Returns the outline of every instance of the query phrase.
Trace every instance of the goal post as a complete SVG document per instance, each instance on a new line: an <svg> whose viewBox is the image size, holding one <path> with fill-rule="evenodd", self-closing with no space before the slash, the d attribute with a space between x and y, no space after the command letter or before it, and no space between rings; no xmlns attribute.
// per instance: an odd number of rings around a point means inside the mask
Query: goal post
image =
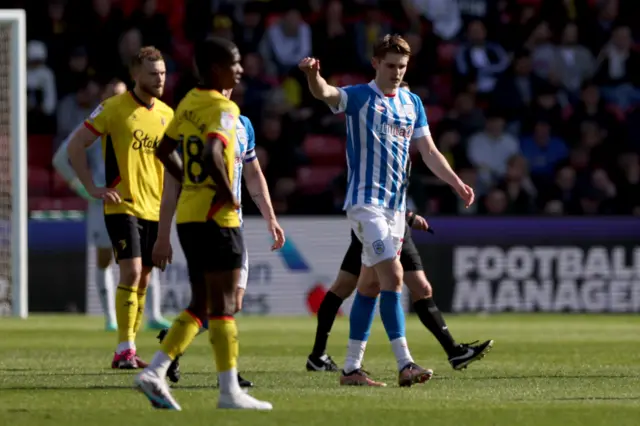
<svg viewBox="0 0 640 426"><path fill-rule="evenodd" d="M27 197L27 155L26 98L27 94L26 81L26 12L20 9L0 9L0 315L10 315L26 318L28 314L28 279L27 224L28 220Z"/></svg>

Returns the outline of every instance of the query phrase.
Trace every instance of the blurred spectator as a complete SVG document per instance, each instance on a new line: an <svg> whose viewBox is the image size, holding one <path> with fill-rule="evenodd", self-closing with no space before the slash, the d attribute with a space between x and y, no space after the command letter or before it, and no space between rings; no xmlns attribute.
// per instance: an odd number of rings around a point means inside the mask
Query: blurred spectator
<svg viewBox="0 0 640 426"><path fill-rule="evenodd" d="M552 41L553 34L547 21L540 21L533 30L526 41L525 46L532 54L533 67L534 73L542 78L547 78L551 72L552 66L551 59L554 55L556 48Z"/></svg>
<svg viewBox="0 0 640 426"><path fill-rule="evenodd" d="M522 153L527 160L533 178L537 185L541 184L544 185L550 183L552 179L557 165L568 157L569 152L566 144L561 138L551 135L551 128L549 123L545 121L539 121L534 126L533 135L522 138L521 145Z"/></svg>
<svg viewBox="0 0 640 426"><path fill-rule="evenodd" d="M249 1L243 6L242 21L242 25L237 26L234 40L243 53L257 51L259 44L263 37L264 33L264 22L263 17L260 12L261 10L261 3L256 1Z"/></svg>
<svg viewBox="0 0 640 426"><path fill-rule="evenodd" d="M243 56L243 67L244 71L243 78L243 82L245 86L245 95L244 100L246 105L245 109L246 115L253 119L258 120L263 107L264 102L267 92L271 89L271 85L266 82L263 61L260 55L256 53L249 53Z"/></svg>
<svg viewBox="0 0 640 426"><path fill-rule="evenodd" d="M593 56L587 48L578 44L578 26L573 23L569 23L563 29L561 38L561 42L550 59L551 68L548 77L553 83L557 84L568 92L573 98L577 97L580 89L584 81L592 77L595 70L595 65Z"/></svg>
<svg viewBox="0 0 640 426"><path fill-rule="evenodd" d="M492 188L486 196L481 199L482 206L481 213L488 215L503 215L508 214L508 200L507 196L504 191L498 188Z"/></svg>
<svg viewBox="0 0 640 426"><path fill-rule="evenodd" d="M364 19L356 21L354 29L355 33L355 42L357 57L360 66L367 74L371 73L370 69L371 59L373 55L373 47L378 40L386 34L390 33L392 29L390 24L385 21L380 10L372 6L364 6Z"/></svg>
<svg viewBox="0 0 640 426"><path fill-rule="evenodd" d="M106 80L110 77L117 71L118 57L118 44L114 41L118 40L124 26L124 18L121 10L114 7L111 0L92 0L92 2L87 2L90 7L89 13L81 13L80 10L74 15L74 19L78 20L76 26L80 29L80 33L87 44L91 63Z"/></svg>
<svg viewBox="0 0 640 426"><path fill-rule="evenodd" d="M433 29L433 33L442 40L450 40L455 38L460 32L463 26L460 10L457 2L448 0L402 0L410 19L416 16L415 14L422 15L431 22Z"/></svg>
<svg viewBox="0 0 640 426"><path fill-rule="evenodd" d="M493 91L498 76L508 68L510 61L508 55L500 45L486 40L486 29L484 24L480 21L474 21L469 24L467 32L467 42L462 45L456 57L456 65L458 73L467 81L474 82L477 86L478 93L487 93Z"/></svg>
<svg viewBox="0 0 640 426"><path fill-rule="evenodd" d="M509 214L520 215L527 215L535 213L535 202L536 190L528 175L527 160L521 155L517 154L508 159L507 170L504 178L501 183L497 186L500 189L506 194L508 202L508 210Z"/></svg>
<svg viewBox="0 0 640 426"><path fill-rule="evenodd" d="M57 102L57 93L54 72L46 65L47 57L47 46L41 41L33 40L28 43L27 50L27 85L28 131L31 133L48 133L54 130L52 118L56 108Z"/></svg>
<svg viewBox="0 0 640 426"><path fill-rule="evenodd" d="M527 112L531 107L538 92L543 85L543 82L541 78L532 73L532 60L528 50L521 50L516 53L513 64L509 71L499 78L493 96L493 101L497 107L504 111L507 121L511 123L516 122L520 124L521 119L526 116Z"/></svg>
<svg viewBox="0 0 640 426"><path fill-rule="evenodd" d="M77 82L82 80L87 76L93 76L96 72L90 67L89 58L85 47L79 46L72 49L69 55L67 64L58 70L62 71L57 74L57 80L58 94L60 98L64 97L77 89Z"/></svg>
<svg viewBox="0 0 640 426"><path fill-rule="evenodd" d="M620 170L619 177L617 184L618 192L616 209L617 213L624 214L633 214L635 209L640 208L640 156L636 153L627 153L620 156L619 163Z"/></svg>
<svg viewBox="0 0 640 426"><path fill-rule="evenodd" d="M129 29L122 33L118 43L118 62L114 63L113 72L115 73L116 77L126 83L129 88L132 88L132 82L129 69L132 58L137 55L142 45L142 33L135 27Z"/></svg>
<svg viewBox="0 0 640 426"><path fill-rule="evenodd" d="M553 132L558 133L563 129L564 123L562 108L560 105L558 91L556 87L548 83L543 83L538 92L534 102L524 116L522 121L523 125L519 131L523 134L528 134L532 132L534 124L539 121L545 121L549 123Z"/></svg>
<svg viewBox="0 0 640 426"><path fill-rule="evenodd" d="M563 166L556 173L553 185L545 191L545 195L540 200L547 205L551 202L555 201L561 203L563 213L575 215L580 214L581 210L579 195L580 190L578 186L576 172L571 166Z"/></svg>
<svg viewBox="0 0 640 426"><path fill-rule="evenodd" d="M171 41L171 34L166 16L158 11L158 0L143 0L141 8L133 13L131 20L131 25L139 29L142 36L142 43L147 46L151 45L156 47L165 54L169 52Z"/></svg>
<svg viewBox="0 0 640 426"><path fill-rule="evenodd" d="M318 58L321 62L323 72L328 76L338 73L344 73L348 72L356 67L357 63L353 60L356 52L353 47L353 32L344 21L342 1L337 0L331 0L327 5L323 16L313 27L313 55Z"/></svg>
<svg viewBox="0 0 640 426"><path fill-rule="evenodd" d="M467 154L470 161L478 170L481 181L486 185L490 185L498 179L500 179L505 175L508 160L514 155L520 152L518 141L511 135L505 132L505 120L503 116L495 110L488 114L485 130L474 135L468 140L468 149Z"/></svg>
<svg viewBox="0 0 640 426"><path fill-rule="evenodd" d="M56 144L55 148L57 149L59 143L71 134L79 124L83 122L92 112L98 104L99 100L100 87L93 79L85 78L84 81L79 82L77 92L68 95L62 99L57 109L57 131Z"/></svg>
<svg viewBox="0 0 640 426"><path fill-rule="evenodd" d="M265 62L267 73L273 76L279 76L288 73L291 68L296 67L300 60L312 54L312 45L311 30L308 24L302 18L300 11L294 7L290 7L285 13L277 22L267 29L260 46L260 52Z"/></svg>
<svg viewBox="0 0 640 426"><path fill-rule="evenodd" d="M600 88L591 82L587 82L583 85L580 99L574 107L569 122L568 132L564 133L571 139L575 140L580 137L580 128L583 122L588 121L596 122L601 127L614 137L618 138L621 137L619 128L619 124L616 118L607 108L605 102L600 95Z"/></svg>
<svg viewBox="0 0 640 426"><path fill-rule="evenodd" d="M619 0L600 0L595 3L595 10L596 16L594 20L588 24L586 35L587 44L593 53L597 54L607 42L615 26L619 19Z"/></svg>
<svg viewBox="0 0 640 426"><path fill-rule="evenodd" d="M615 201L617 193L617 189L605 171L601 169L597 169L593 171L591 178L591 186L583 195L580 201L582 208L584 214L612 214L615 207Z"/></svg>
<svg viewBox="0 0 640 426"><path fill-rule="evenodd" d="M632 42L630 27L620 26L615 29L608 44L604 46L598 57L598 68L595 77L596 82L602 86L601 91L604 98L624 109L640 102L640 53L631 50Z"/></svg>
<svg viewBox="0 0 640 426"><path fill-rule="evenodd" d="M482 130L485 126L485 117L483 112L476 104L475 96L468 92L461 92L456 98L453 107L450 111L445 121L443 121L442 126L452 127L457 129L462 137L465 141L472 135ZM428 107L427 112L428 115Z"/></svg>

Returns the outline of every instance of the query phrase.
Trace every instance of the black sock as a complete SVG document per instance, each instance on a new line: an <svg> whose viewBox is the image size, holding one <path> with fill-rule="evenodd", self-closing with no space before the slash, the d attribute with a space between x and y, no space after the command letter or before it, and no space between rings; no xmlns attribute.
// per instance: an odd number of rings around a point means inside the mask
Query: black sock
<svg viewBox="0 0 640 426"><path fill-rule="evenodd" d="M325 354L328 338L339 309L343 301L342 299L333 292L329 291L326 294L321 304L317 314L317 327L314 346L313 348L312 355L319 357Z"/></svg>
<svg viewBox="0 0 640 426"><path fill-rule="evenodd" d="M413 304L415 311L426 328L434 335L448 355L451 355L457 347L457 345L450 333L443 317L432 298L428 298L417 301Z"/></svg>

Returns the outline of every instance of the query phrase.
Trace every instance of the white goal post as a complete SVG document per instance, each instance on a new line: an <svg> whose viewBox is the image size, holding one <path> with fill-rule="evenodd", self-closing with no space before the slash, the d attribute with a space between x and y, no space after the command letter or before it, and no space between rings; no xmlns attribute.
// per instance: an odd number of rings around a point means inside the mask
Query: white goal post
<svg viewBox="0 0 640 426"><path fill-rule="evenodd" d="M27 132L26 119L27 113L26 98L27 94L26 79L26 12L20 9L0 9L0 315L10 315L26 318L28 314L28 277L27 226L28 220L27 197Z"/></svg>

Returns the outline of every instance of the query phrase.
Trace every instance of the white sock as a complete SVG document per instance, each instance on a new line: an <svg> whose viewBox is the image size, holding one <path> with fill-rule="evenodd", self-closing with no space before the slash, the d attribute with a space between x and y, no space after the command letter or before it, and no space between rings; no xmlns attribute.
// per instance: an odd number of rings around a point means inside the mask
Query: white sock
<svg viewBox="0 0 640 426"><path fill-rule="evenodd" d="M172 360L167 354L162 351L157 351L154 356L149 365L149 368L153 370L160 378L164 378L166 376L168 369L172 362Z"/></svg>
<svg viewBox="0 0 640 426"><path fill-rule="evenodd" d="M130 341L126 341L128 342L122 342L118 344L116 351L118 353L120 353L126 350L136 350L136 346L134 342Z"/></svg>
<svg viewBox="0 0 640 426"><path fill-rule="evenodd" d="M95 280L102 308L107 322L116 324L115 301L114 286L111 266L106 267L108 268L102 269L95 267Z"/></svg>
<svg viewBox="0 0 640 426"><path fill-rule="evenodd" d="M343 370L345 373L349 373L357 369L361 368L363 358L366 347L367 341L349 340L348 342L348 347L347 354L345 358L345 365Z"/></svg>
<svg viewBox="0 0 640 426"><path fill-rule="evenodd" d="M399 371L409 363L413 362L413 359L408 348L407 342L405 337L401 337L391 341L393 352L397 361L398 369Z"/></svg>
<svg viewBox="0 0 640 426"><path fill-rule="evenodd" d="M238 373L236 368L229 369L231 370L218 373L219 384L220 392L222 393L231 394L242 393L242 390L239 385L237 377Z"/></svg>
<svg viewBox="0 0 640 426"><path fill-rule="evenodd" d="M159 277L157 270L153 269L151 273L150 281L148 286L147 295L146 311L147 318L151 321L158 321L162 320L161 307L161 289Z"/></svg>

